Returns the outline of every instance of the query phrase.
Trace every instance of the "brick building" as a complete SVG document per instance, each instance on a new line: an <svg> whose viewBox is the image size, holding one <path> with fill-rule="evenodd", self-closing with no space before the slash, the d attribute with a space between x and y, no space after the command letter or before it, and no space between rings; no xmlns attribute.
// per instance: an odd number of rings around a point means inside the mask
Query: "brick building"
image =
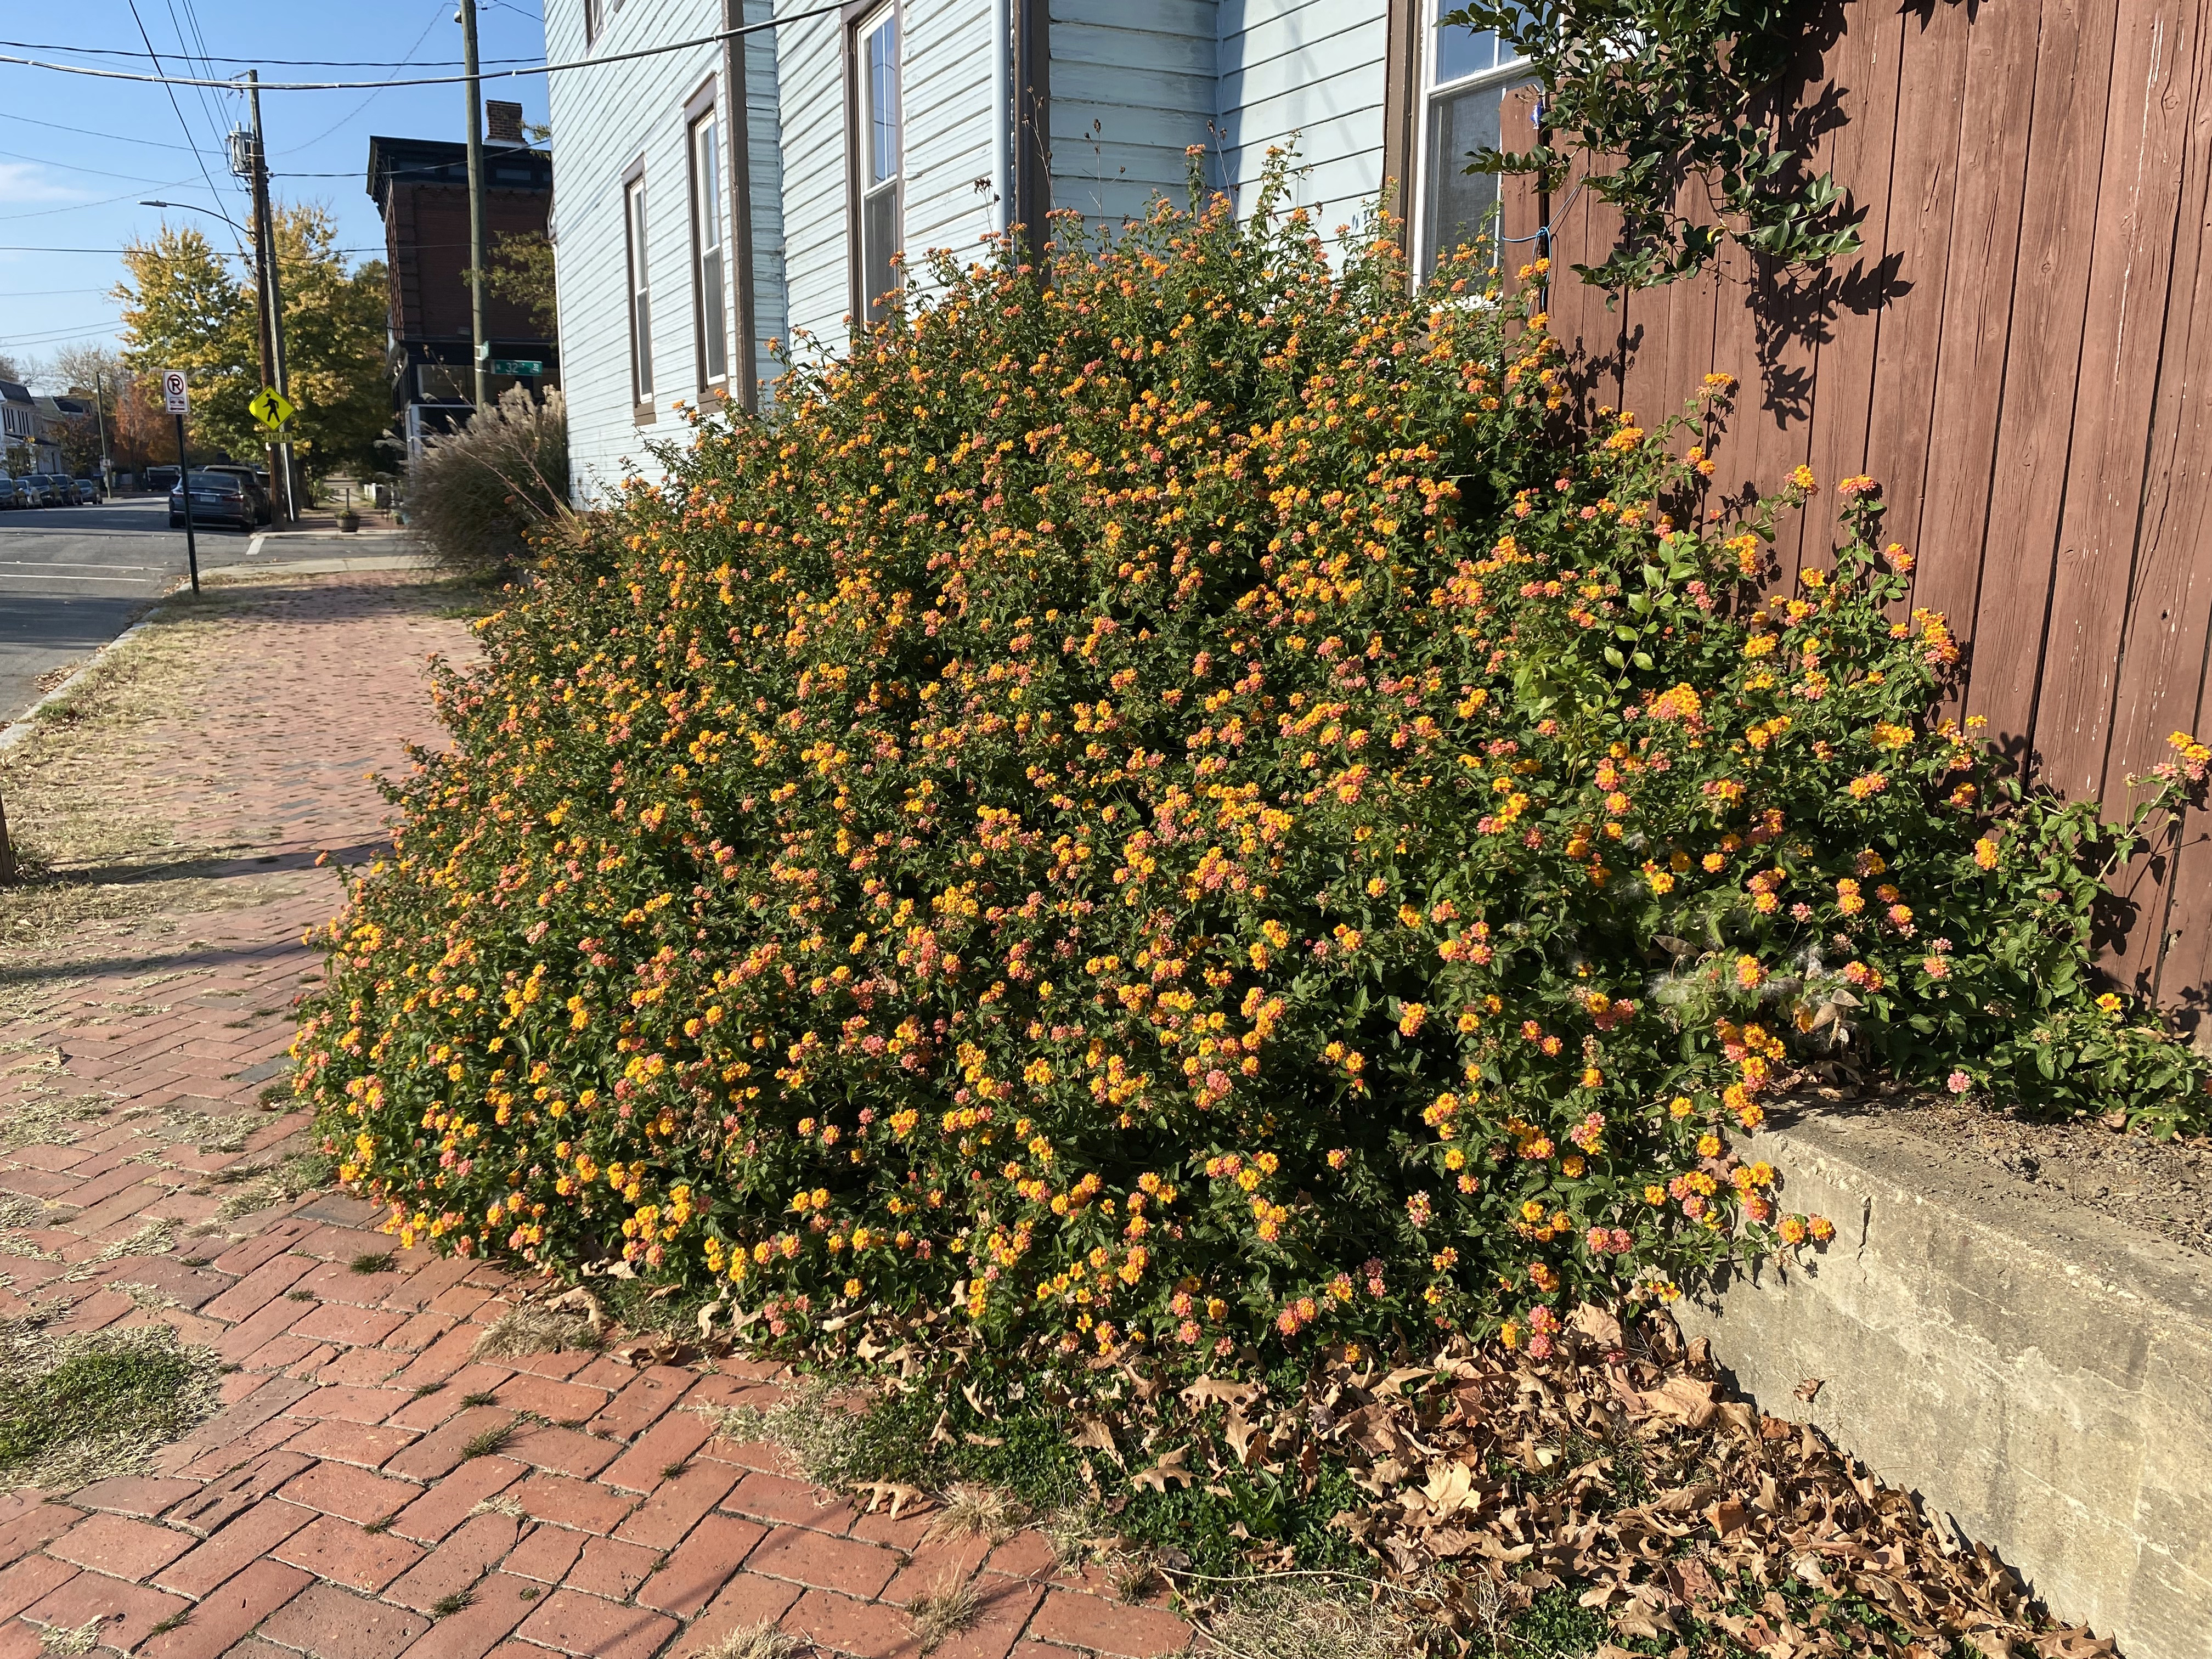
<svg viewBox="0 0 2212 1659"><path fill-rule="evenodd" d="M370 143L367 185L385 222L390 289L387 364L393 379L393 409L412 455L425 434L449 429L471 411L473 394L466 146L461 143L376 137ZM503 236L547 232L552 201L551 155L520 144L486 143L484 153L486 253L494 263ZM557 347L526 307L486 293L487 347L495 362L538 364L538 374L495 374L489 383L493 397L517 383L538 387L558 385Z"/></svg>

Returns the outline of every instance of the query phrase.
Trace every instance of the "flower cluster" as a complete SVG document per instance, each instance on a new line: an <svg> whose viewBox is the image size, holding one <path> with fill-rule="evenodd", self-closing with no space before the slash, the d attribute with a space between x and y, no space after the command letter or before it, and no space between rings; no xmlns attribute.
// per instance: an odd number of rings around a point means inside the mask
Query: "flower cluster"
<svg viewBox="0 0 2212 1659"><path fill-rule="evenodd" d="M1700 1262L1826 1237L1738 1147L1792 1071L1851 1045L1919 1078L2001 1084L2094 1038L2128 1058L2123 1105L2197 1113L2204 1066L2145 1016L2093 1002L2087 930L2094 817L2023 794L1940 700L1958 651L1939 616L1899 612L1900 550L1877 551L1878 499L1856 480L1834 564L1764 598L1755 581L1775 514L1813 494L1808 475L1741 525L1707 520L1700 460L1725 385L1689 421L1576 426L1559 347L1465 258L1413 300L1389 242L1326 252L1273 191L1249 222L1217 203L1066 246L1042 272L1004 251L880 324L846 359L794 368L768 417L714 422L483 625L484 665L441 687L455 744L393 787L402 825L328 934L330 978L295 1048L329 1147L400 1238L565 1271L602 1261L724 1294L794 1338L865 1310L951 1310L994 1346L1072 1364L1141 1345L1199 1362L1443 1324L1543 1350L1578 1301L1663 1298ZM2185 741L2160 802L2206 768Z"/></svg>

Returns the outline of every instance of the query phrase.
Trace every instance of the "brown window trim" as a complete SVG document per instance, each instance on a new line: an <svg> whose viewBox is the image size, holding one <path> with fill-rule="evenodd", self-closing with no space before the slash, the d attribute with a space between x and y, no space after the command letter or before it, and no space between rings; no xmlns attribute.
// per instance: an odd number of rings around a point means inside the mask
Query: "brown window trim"
<svg viewBox="0 0 2212 1659"><path fill-rule="evenodd" d="M1418 136L1417 117L1420 103L1420 30L1425 0L1387 0L1385 88L1383 106L1382 162L1383 186L1396 222L1396 242L1410 256L1412 216L1416 206L1410 199L1409 186Z"/></svg>
<svg viewBox="0 0 2212 1659"><path fill-rule="evenodd" d="M733 291L736 339L730 375L739 406L748 412L757 411L760 378L757 354L757 304L754 284L749 140L750 105L745 76L744 51L747 37L726 37L723 42L723 79L727 89L730 229L725 241L734 271L726 272L725 283ZM722 27L726 31L744 27L743 0L722 0Z"/></svg>
<svg viewBox="0 0 2212 1659"><path fill-rule="evenodd" d="M635 306L638 266L647 254L631 210L631 188L645 179L646 159L641 152L623 171L620 177L621 209L624 218L625 264L624 310L629 357L628 367L633 386L632 419L635 424L650 424L657 418L656 393L648 388L646 398L639 400L636 373L637 338ZM648 316L647 346L650 354L650 319ZM648 274L647 290L650 305L651 286Z"/></svg>
<svg viewBox="0 0 2212 1659"><path fill-rule="evenodd" d="M1026 258L1033 264L1041 260L1049 230L1048 215L1052 205L1049 108L1049 0L1019 0L1015 10L1013 53L1016 80L1012 220L1024 228L1021 239Z"/></svg>
<svg viewBox="0 0 2212 1659"><path fill-rule="evenodd" d="M863 293L861 215L860 89L856 49L860 25L888 9L893 16L900 57L900 172L896 186L898 222L902 251L904 225L906 147L903 64L907 37L902 0L848 0L840 14L846 99L847 247L848 274L848 306L856 327L866 328L868 297Z"/></svg>
<svg viewBox="0 0 2212 1659"><path fill-rule="evenodd" d="M684 106L690 283L693 299L695 388L702 400L711 395L720 404L735 369L730 362L727 339L731 251L730 235L726 228L720 246L723 265L724 308L720 322L726 331L724 373L719 380L707 377L707 321L705 299L701 283L700 210L696 135L699 124L712 118L719 122L724 113L717 100L717 76L710 73ZM727 166L720 125L716 127L717 167Z"/></svg>

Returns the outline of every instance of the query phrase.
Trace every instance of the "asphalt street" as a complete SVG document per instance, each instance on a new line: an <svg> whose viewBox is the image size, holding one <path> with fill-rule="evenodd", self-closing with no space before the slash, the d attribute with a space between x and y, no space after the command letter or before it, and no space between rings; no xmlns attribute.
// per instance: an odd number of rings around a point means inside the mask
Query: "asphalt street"
<svg viewBox="0 0 2212 1659"><path fill-rule="evenodd" d="M143 496L100 505L0 511L0 724L13 720L37 698L36 678L52 668L82 659L119 633L185 572L184 532L167 529L166 500ZM234 561L246 539L234 532L213 532L201 537L201 567Z"/></svg>

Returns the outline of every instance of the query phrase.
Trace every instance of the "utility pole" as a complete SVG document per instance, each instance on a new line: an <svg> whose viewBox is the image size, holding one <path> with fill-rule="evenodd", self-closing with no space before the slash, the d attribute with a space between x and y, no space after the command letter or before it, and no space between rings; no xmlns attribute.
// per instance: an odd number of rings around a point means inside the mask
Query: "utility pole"
<svg viewBox="0 0 2212 1659"><path fill-rule="evenodd" d="M264 382L289 397L284 353L281 290L258 87L258 70L247 70L252 129L252 174L257 258L260 270L265 331ZM298 522L298 505L291 445L287 441L269 445L272 483L281 477L284 514L290 522Z"/></svg>
<svg viewBox="0 0 2212 1659"><path fill-rule="evenodd" d="M488 404L488 344L484 323L485 255L483 139L483 110L479 75L476 0L459 0L459 16L462 27L468 104L466 133L470 220L471 319L474 376L473 387L475 408L480 414Z"/></svg>
<svg viewBox="0 0 2212 1659"><path fill-rule="evenodd" d="M103 495L112 491L113 487L113 473L105 426L104 411L104 388L102 373L95 368L95 415L101 451L101 482ZM0 838L4 838L4 832L0 830Z"/></svg>

